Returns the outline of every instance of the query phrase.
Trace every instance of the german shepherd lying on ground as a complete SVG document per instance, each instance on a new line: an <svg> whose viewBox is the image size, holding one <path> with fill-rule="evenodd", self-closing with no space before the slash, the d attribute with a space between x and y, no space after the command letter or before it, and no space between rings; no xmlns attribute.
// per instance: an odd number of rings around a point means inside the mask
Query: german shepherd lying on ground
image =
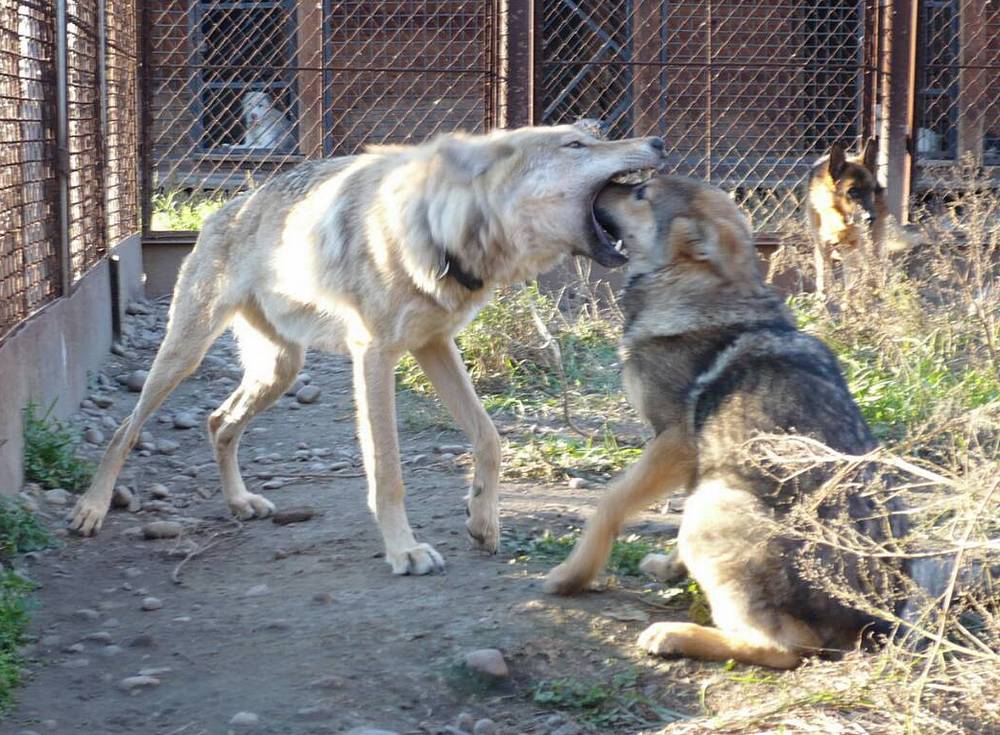
<svg viewBox="0 0 1000 735"><path fill-rule="evenodd" d="M442 569L444 560L432 546L416 541L405 510L394 401L394 368L404 353L411 352L473 446L476 470L466 504L468 533L478 547L495 553L499 539L499 436L475 393L453 339L499 286L532 278L570 254L586 255L609 267L626 261L595 223L592 203L612 177L661 164L664 144L658 137L605 142L593 136L588 124L525 128L476 136L448 134L418 146L378 146L360 155L307 162L228 203L208 219L191 254L185 260L174 291L167 330L133 412L117 430L87 490L72 512L70 527L86 535L99 530L109 506L115 481L144 424L180 382L194 371L217 336L229 326L235 331L246 372L239 387L208 419L208 432L220 469L222 492L232 513L242 519L269 515L275 507L268 499L246 490L236 458L240 438L249 421L283 394L296 378L308 346L352 355L359 438L368 485L368 501L384 538L387 561L395 574L424 574Z"/></svg>
<svg viewBox="0 0 1000 735"><path fill-rule="evenodd" d="M706 184L685 178L661 176L636 186L611 185L599 195L595 211L602 226L623 242L629 257L629 282L624 294L625 326L621 344L625 388L633 405L656 434L636 463L608 490L569 559L548 574L546 590L565 595L584 588L602 569L613 540L630 514L678 488L691 490L678 535L678 558L707 596L716 627L670 622L652 624L640 637L639 645L649 652L790 668L812 651L851 646L871 619L806 581L793 559L802 542L782 534L782 518L796 500L816 491L828 476L821 470L805 473L794 483L783 483L740 456L747 441L761 434L790 433L808 435L845 454L864 455L877 445L851 396L833 354L817 339L799 331L781 296L762 281L749 224L726 193ZM874 540L903 534L902 523L888 524L859 488L834 511L847 517L857 531ZM867 572L860 564L825 558L823 548L809 550L820 565L836 565L846 584L860 587Z"/></svg>
<svg viewBox="0 0 1000 735"><path fill-rule="evenodd" d="M887 211L884 190L877 180L877 163L878 143L876 137L868 140L861 154L849 158L840 144L833 144L828 155L819 159L811 169L805 206L808 226L813 240L817 293L823 295L832 281L834 260L839 259L843 282L848 283L873 258L881 257L880 251L884 244ZM870 253L867 242L872 242L873 249Z"/></svg>

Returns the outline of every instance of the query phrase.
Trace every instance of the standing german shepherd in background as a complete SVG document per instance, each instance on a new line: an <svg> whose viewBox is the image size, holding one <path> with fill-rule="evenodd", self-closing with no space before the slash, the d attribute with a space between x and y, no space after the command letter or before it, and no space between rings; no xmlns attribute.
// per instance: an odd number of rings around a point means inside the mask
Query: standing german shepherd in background
<svg viewBox="0 0 1000 735"><path fill-rule="evenodd" d="M548 574L546 590L564 595L584 588L602 569L614 539L629 516L666 493L690 489L678 537L678 558L707 595L716 628L686 623L654 623L639 637L639 645L649 652L788 668L818 649L850 646L870 619L804 579L794 558L803 543L781 532L782 519L796 500L816 491L828 477L824 469L807 472L794 483L782 483L741 457L746 442L759 435L787 432L808 435L845 454L864 455L877 445L849 392L833 354L820 341L797 330L794 318L777 292L765 284L759 269L749 224L726 193L704 183L677 177L656 177L644 185L610 185L597 199L598 221L628 249L630 279L623 298L626 321L621 345L625 388L633 405L656 434L636 463L610 487L569 559ZM849 518L857 531L877 541L890 535L886 524L861 487L834 511ZM845 583L860 589L867 570L825 558L824 548L808 551L820 565L836 566Z"/></svg>
<svg viewBox="0 0 1000 735"><path fill-rule="evenodd" d="M658 137L603 142L576 125L504 130L481 136L447 134L421 145L375 147L364 154L305 163L228 203L208 219L191 254L185 260L174 291L167 330L133 412L116 431L87 491L74 507L70 526L86 535L98 531L107 513L115 480L147 420L184 378L194 371L217 336L229 326L234 330L246 371L239 387L208 419L208 432L220 470L223 496L233 514L242 519L269 515L275 508L267 498L248 491L240 475L236 450L247 423L281 396L296 378L308 346L351 354L359 436L368 486L368 501L384 538L387 561L395 574L425 574L443 568L443 559L431 545L417 542L407 518L396 425L394 370L403 353L411 352L473 446L476 470L467 500L467 531L478 547L495 553L499 539L499 436L476 395L453 339L499 286L532 278L570 254L586 255L609 267L626 261L596 225L592 206L598 193L614 176L661 163L664 143Z"/></svg>
<svg viewBox="0 0 1000 735"><path fill-rule="evenodd" d="M878 138L870 138L859 156L848 157L840 143L833 144L828 155L821 158L814 164L809 179L805 205L808 224L813 241L817 293L823 295L832 279L834 260L839 259L844 283L881 255L887 211L885 202L884 189L877 181ZM874 250L870 253L866 241L873 243Z"/></svg>

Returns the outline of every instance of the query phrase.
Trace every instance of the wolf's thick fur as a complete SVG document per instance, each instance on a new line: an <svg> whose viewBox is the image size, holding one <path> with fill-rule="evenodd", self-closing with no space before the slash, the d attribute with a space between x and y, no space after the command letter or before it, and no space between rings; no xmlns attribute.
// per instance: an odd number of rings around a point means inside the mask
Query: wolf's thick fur
<svg viewBox="0 0 1000 735"><path fill-rule="evenodd" d="M833 144L829 153L814 164L809 179L805 206L808 226L813 239L817 294L823 294L828 286L828 279L832 278L834 258L839 258L845 282L874 258L881 257L887 224L887 211L884 189L877 181L877 138L868 139L862 153L849 158L839 144ZM866 245L870 241L874 249L871 253Z"/></svg>
<svg viewBox="0 0 1000 735"><path fill-rule="evenodd" d="M639 645L647 651L788 668L810 651L851 645L870 619L804 579L795 558L804 546L779 529L794 500L817 490L828 476L821 470L806 473L794 483L782 483L741 457L745 443L757 435L788 432L809 435L846 454L864 455L877 445L851 396L832 353L818 340L799 331L781 296L764 283L758 267L750 226L729 197L715 187L678 177L658 177L639 187L609 186L597 201L598 217L628 248L630 279L623 298L626 320L621 346L626 390L634 406L656 434L639 459L607 492L569 559L548 575L547 590L564 594L581 589L602 569L612 542L630 514L670 491L690 489L678 539L679 559L707 594L716 628L678 623L655 623L640 636ZM877 540L904 532L897 522L891 531L861 489L844 500L842 511L860 533ZM870 571L857 560L837 558L836 567L847 584L859 587ZM807 551L817 564L832 564L824 549Z"/></svg>
<svg viewBox="0 0 1000 735"><path fill-rule="evenodd" d="M294 381L308 346L351 353L360 440L369 489L369 503L384 537L387 560L395 573L425 574L443 566L442 558L430 545L417 542L407 520L395 422L394 369L404 351L412 353L474 447L476 469L467 502L469 534L481 548L495 552L499 540L498 483L500 445L497 433L476 397L453 338L490 296L494 286L529 279L571 253L586 254L608 265L624 259L594 233L591 202L612 176L661 162L663 143L657 138L602 142L573 125L497 132L488 136L445 135L423 145L381 147L357 156L306 163L231 202L207 220L193 252L184 263L174 293L167 332L135 408L115 434L89 488L74 509L70 525L86 535L99 530L109 505L115 480L144 423L184 377L198 366L207 348L228 325L236 334L246 369L241 385L208 419L209 436L219 465L224 498L237 517L267 516L274 509L270 501L246 490L237 465L237 447L242 431L255 414L272 404Z"/></svg>

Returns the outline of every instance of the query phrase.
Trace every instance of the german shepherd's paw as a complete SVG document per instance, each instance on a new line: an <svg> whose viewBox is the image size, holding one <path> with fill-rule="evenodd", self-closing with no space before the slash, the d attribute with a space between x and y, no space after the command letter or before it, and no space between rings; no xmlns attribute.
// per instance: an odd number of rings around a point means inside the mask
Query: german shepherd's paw
<svg viewBox="0 0 1000 735"><path fill-rule="evenodd" d="M590 577L579 569L579 565L574 565L569 562L564 562L551 570L543 583L543 590L548 594L568 595L578 592L585 588L590 583Z"/></svg>
<svg viewBox="0 0 1000 735"><path fill-rule="evenodd" d="M411 548L396 552L386 552L386 560L395 575L412 575L416 576L434 573L443 573L445 569L445 563L443 558L430 544L422 543Z"/></svg>
<svg viewBox="0 0 1000 735"><path fill-rule="evenodd" d="M240 495L228 502L230 510L234 516L240 520L248 520L254 518L264 518L270 516L275 510L275 505L261 495L250 493L245 493Z"/></svg>
<svg viewBox="0 0 1000 735"><path fill-rule="evenodd" d="M690 636L690 624L682 623L661 622L652 624L641 633L637 642L638 647L648 653L662 656L679 655L683 653L684 644Z"/></svg>
<svg viewBox="0 0 1000 735"><path fill-rule="evenodd" d="M70 530L74 531L83 536L96 535L100 530L109 507L109 502L103 499L97 500L90 498L85 494L77 502L73 510L67 519Z"/></svg>

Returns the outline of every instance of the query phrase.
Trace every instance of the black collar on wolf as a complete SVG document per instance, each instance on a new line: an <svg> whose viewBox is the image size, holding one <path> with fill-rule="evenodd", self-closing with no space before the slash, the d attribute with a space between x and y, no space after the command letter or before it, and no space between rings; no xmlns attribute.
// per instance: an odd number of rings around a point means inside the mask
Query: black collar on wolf
<svg viewBox="0 0 1000 735"><path fill-rule="evenodd" d="M439 281L446 276L450 276L456 280L462 286L471 291L476 291L480 289L484 286L484 281L464 268L455 256L445 250L440 261L437 277Z"/></svg>

